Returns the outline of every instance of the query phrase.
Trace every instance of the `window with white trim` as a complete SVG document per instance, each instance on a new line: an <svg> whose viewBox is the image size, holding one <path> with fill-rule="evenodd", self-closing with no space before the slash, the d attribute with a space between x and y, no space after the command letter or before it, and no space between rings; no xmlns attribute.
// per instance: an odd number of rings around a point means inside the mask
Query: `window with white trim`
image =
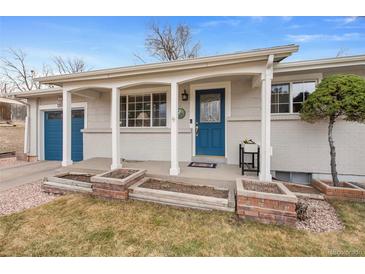
<svg viewBox="0 0 365 274"><path fill-rule="evenodd" d="M277 84L273 84L271 91L271 113L298 113L301 108L303 103L308 97L316 88L316 81L296 81L292 82Z"/></svg>
<svg viewBox="0 0 365 274"><path fill-rule="evenodd" d="M289 99L290 90L290 86L287 82L287 84L280 84L272 85L271 94L271 113L289 113L290 97Z"/></svg>
<svg viewBox="0 0 365 274"><path fill-rule="evenodd" d="M121 96L120 101L120 127L166 127L167 106L166 93L147 93L149 94L144 94Z"/></svg>

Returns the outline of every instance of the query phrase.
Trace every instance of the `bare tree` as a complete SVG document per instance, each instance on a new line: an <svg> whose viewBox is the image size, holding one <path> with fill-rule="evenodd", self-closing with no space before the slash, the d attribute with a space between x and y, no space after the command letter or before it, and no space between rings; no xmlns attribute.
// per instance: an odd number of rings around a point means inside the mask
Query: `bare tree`
<svg viewBox="0 0 365 274"><path fill-rule="evenodd" d="M72 73L81 72L89 70L89 69L86 65L85 61L81 58L76 57L74 58L70 58L64 59L63 57L59 56L54 56L53 61L59 74L67 74Z"/></svg>
<svg viewBox="0 0 365 274"><path fill-rule="evenodd" d="M30 67L26 59L27 56L23 50L10 48L8 51L8 57L0 57L0 65L1 71L0 76L0 89L1 93L8 93L14 91L26 91L43 88L41 87L45 86L33 80L38 77L51 75L53 74L53 70L51 66L44 64L42 68L38 71ZM81 72L89 69L83 59L79 58L72 58L65 59L60 56L55 56L53 61L59 74ZM49 85L45 85L46 87L50 87Z"/></svg>
<svg viewBox="0 0 365 274"><path fill-rule="evenodd" d="M30 69L26 62L26 54L20 49L11 49L10 47L9 52L10 57L1 57L0 60L2 64L2 74L8 90L12 90L27 91L34 89L40 88L40 84L33 80L38 76L34 69Z"/></svg>
<svg viewBox="0 0 365 274"><path fill-rule="evenodd" d="M182 59L196 58L201 47L199 42L192 44L192 36L191 31L189 26L183 24L179 24L174 30L170 25L161 28L154 23L150 27L150 33L147 37L145 41L145 46L148 52L153 56L163 61L170 61Z"/></svg>
<svg viewBox="0 0 365 274"><path fill-rule="evenodd" d="M3 94L8 94L6 93L10 92L8 87L8 83L2 78L0 78L0 95Z"/></svg>
<svg viewBox="0 0 365 274"><path fill-rule="evenodd" d="M339 57L346 56L348 51L348 48L343 48L343 47L339 49L336 55L336 57Z"/></svg>

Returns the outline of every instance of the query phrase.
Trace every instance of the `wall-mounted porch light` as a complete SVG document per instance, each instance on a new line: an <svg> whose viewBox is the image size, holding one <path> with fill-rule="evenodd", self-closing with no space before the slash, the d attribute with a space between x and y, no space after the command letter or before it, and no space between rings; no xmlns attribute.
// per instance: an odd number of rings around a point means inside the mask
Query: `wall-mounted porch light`
<svg viewBox="0 0 365 274"><path fill-rule="evenodd" d="M186 89L185 88L182 94L182 101L188 101L189 96L187 92L186 93Z"/></svg>

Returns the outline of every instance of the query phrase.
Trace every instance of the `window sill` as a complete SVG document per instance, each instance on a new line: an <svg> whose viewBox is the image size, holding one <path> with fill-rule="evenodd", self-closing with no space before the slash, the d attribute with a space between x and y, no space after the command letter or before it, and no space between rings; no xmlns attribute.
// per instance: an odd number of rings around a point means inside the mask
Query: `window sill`
<svg viewBox="0 0 365 274"><path fill-rule="evenodd" d="M300 120L300 114L298 113L274 113L276 114L271 114L271 120Z"/></svg>

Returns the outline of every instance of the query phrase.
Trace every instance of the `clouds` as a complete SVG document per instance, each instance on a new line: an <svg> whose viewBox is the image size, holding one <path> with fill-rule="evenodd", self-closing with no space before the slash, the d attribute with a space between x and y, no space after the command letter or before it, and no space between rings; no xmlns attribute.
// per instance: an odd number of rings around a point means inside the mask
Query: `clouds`
<svg viewBox="0 0 365 274"><path fill-rule="evenodd" d="M354 22L360 17L356 16L350 16L352 17L348 17L332 18L327 18L323 20L326 22L330 22L337 23L341 25L346 25Z"/></svg>
<svg viewBox="0 0 365 274"><path fill-rule="evenodd" d="M364 34L360 33L345 33L343 34L336 34L332 35L324 34L300 34L290 35L292 34L287 35L287 40L289 40L295 42L299 42L306 43L304 42L325 41L346 41L353 40L351 41L358 40L362 40L365 38Z"/></svg>
<svg viewBox="0 0 365 274"><path fill-rule="evenodd" d="M228 18L223 18L225 19L213 20L207 21L200 24L201 27L213 27L222 26L222 25L234 27L239 25L242 21L242 19Z"/></svg>

